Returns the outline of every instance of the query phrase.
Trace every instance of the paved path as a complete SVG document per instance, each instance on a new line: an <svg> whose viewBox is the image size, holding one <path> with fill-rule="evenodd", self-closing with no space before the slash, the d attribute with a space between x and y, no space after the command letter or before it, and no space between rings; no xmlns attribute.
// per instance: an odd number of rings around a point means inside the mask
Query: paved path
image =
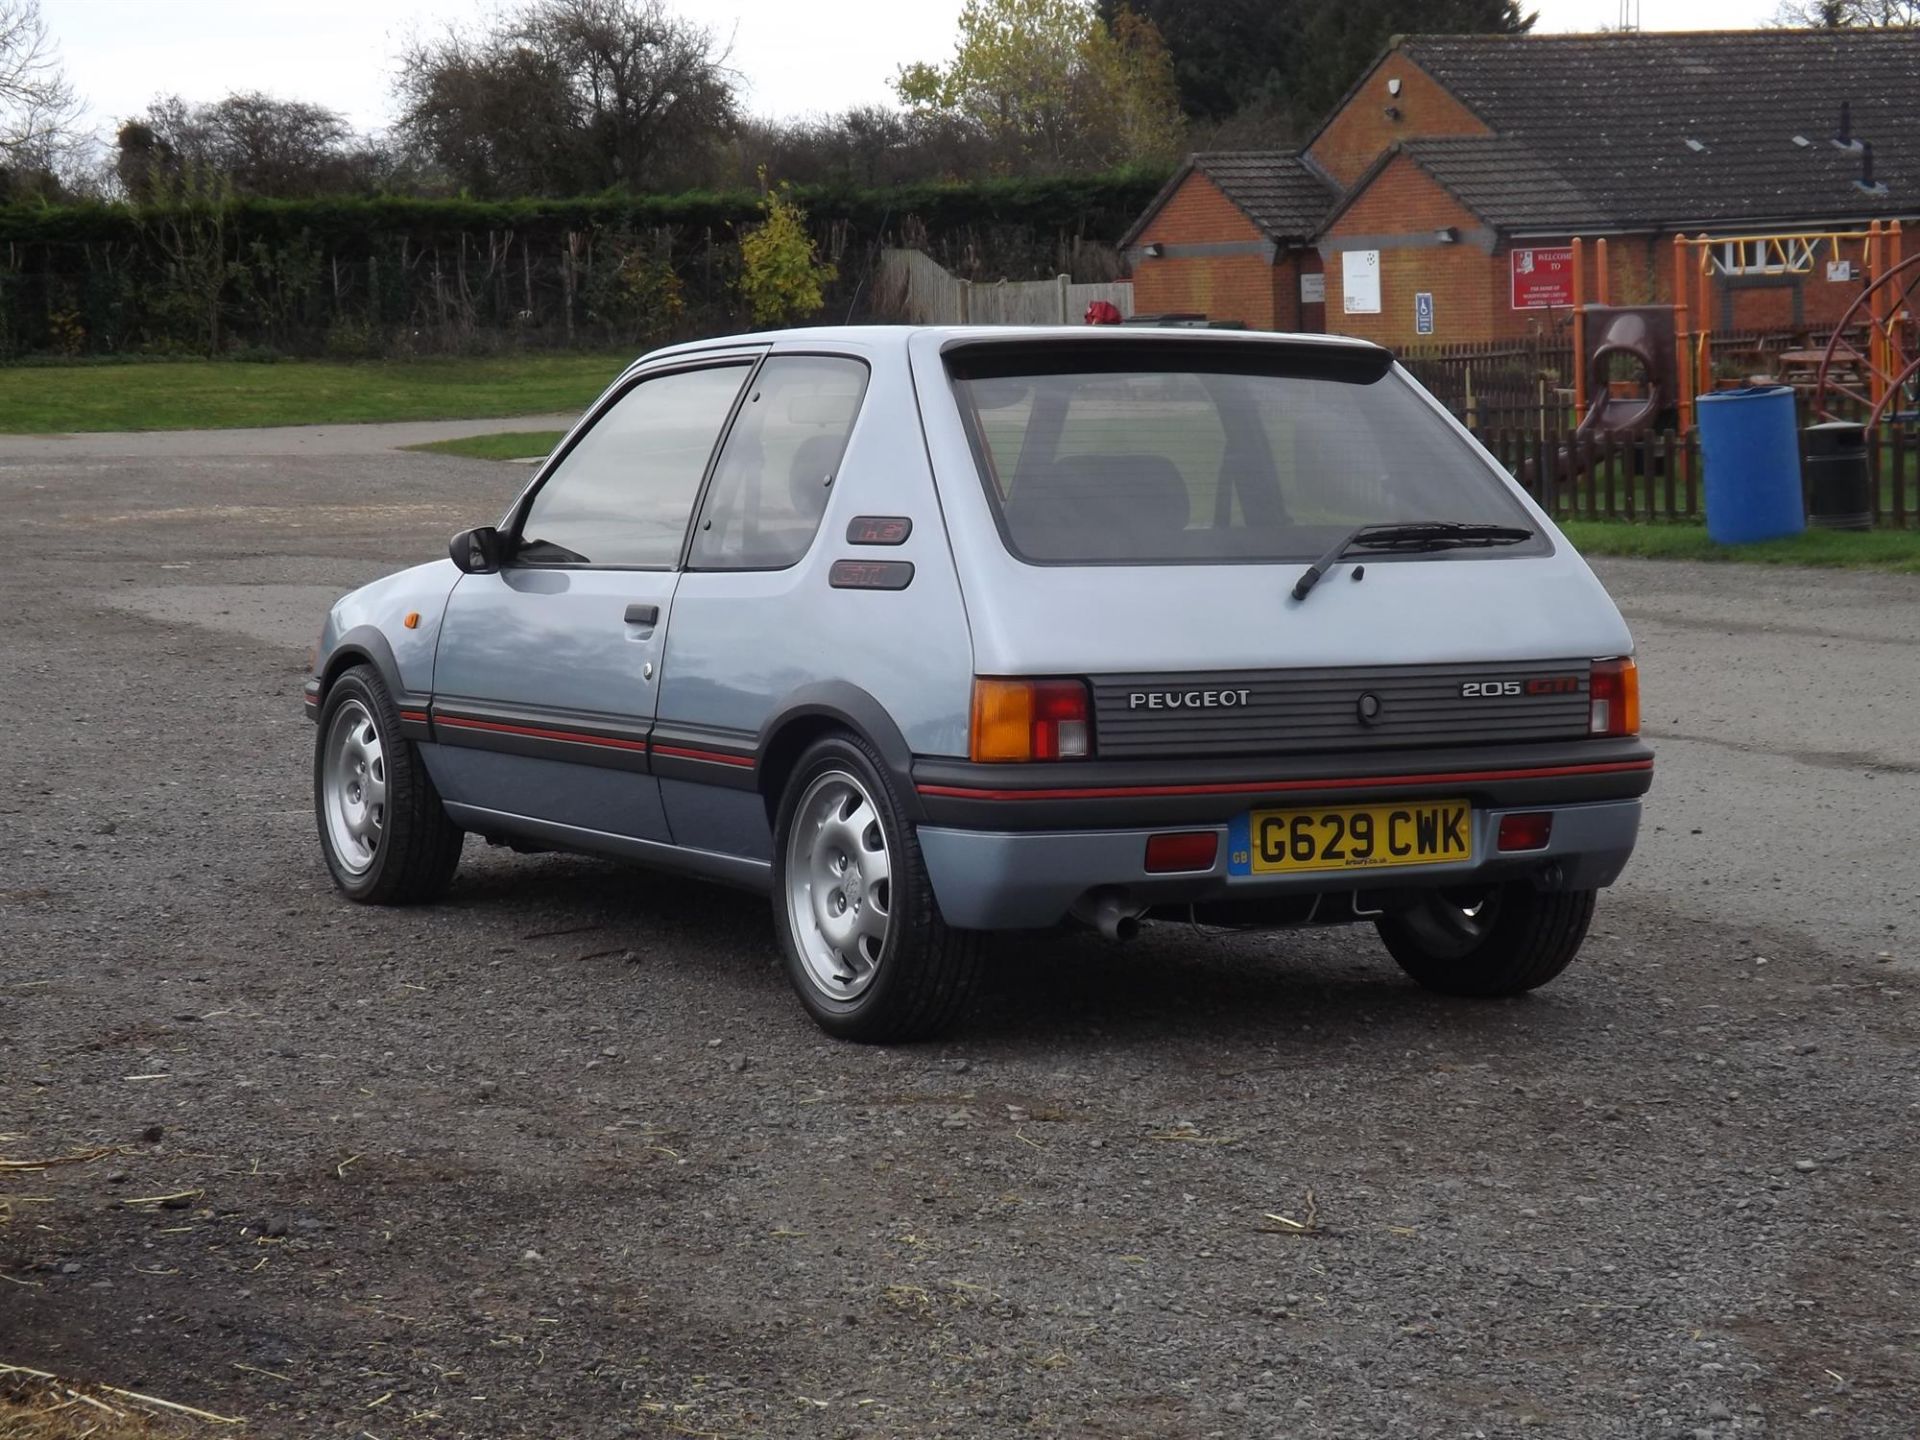
<svg viewBox="0 0 1920 1440"><path fill-rule="evenodd" d="M509 431L565 430L573 426L577 413L483 419L169 431L89 432L39 436L0 435L0 466L15 461L51 461L108 458L126 458L165 463L212 457L253 456L295 456L305 458L363 456L450 438Z"/></svg>

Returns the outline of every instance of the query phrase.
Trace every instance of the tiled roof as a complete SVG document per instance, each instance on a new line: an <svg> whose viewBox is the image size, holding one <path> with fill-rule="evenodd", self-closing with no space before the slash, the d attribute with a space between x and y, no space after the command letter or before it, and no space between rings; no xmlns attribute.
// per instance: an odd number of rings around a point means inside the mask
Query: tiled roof
<svg viewBox="0 0 1920 1440"><path fill-rule="evenodd" d="M1539 225L1548 227L1590 224L1601 210L1593 199L1518 141L1498 136L1482 137L1437 137L1407 141L1399 148L1472 211L1501 229Z"/></svg>
<svg viewBox="0 0 1920 1440"><path fill-rule="evenodd" d="M1194 167L1202 171L1272 239L1297 241L1313 236L1336 200L1339 192L1297 154L1276 151L1199 153L1192 157Z"/></svg>
<svg viewBox="0 0 1920 1440"><path fill-rule="evenodd" d="M1339 191L1299 154L1277 151L1195 153L1186 160L1119 242L1121 250L1130 247L1164 205L1195 170L1205 174L1270 240L1280 244L1298 244L1312 238L1339 196Z"/></svg>
<svg viewBox="0 0 1920 1440"><path fill-rule="evenodd" d="M1727 225L1774 220L1818 220L1920 212L1920 30L1774 31L1501 37L1409 37L1404 52L1479 116L1499 139L1478 144L1417 139L1406 147L1439 175L1441 167L1481 197L1469 205L1497 228L1669 224ZM1882 197L1858 189L1861 155L1832 145L1843 101L1851 102L1853 136L1874 145L1875 177L1888 188ZM1541 180L1557 175L1556 196L1544 193Z"/></svg>

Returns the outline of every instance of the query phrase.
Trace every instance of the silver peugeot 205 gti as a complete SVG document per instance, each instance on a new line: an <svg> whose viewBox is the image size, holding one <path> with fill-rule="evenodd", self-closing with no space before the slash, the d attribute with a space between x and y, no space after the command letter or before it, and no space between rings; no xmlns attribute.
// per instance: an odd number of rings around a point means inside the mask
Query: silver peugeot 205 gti
<svg viewBox="0 0 1920 1440"><path fill-rule="evenodd" d="M339 889L369 904L429 901L446 889L469 832L497 844L613 856L766 892L794 989L823 1028L851 1039L900 1041L950 1023L969 995L987 932L1079 923L1121 940L1154 918L1232 927L1373 923L1392 957L1419 983L1456 996L1506 996L1547 983L1576 956L1596 901L1629 860L1651 776L1628 629L1589 569L1511 477L1379 347L1330 337L1126 330L841 328L715 340L663 350L634 364L589 410L498 523L456 535L450 556L357 589L328 614L304 700L319 729L313 772L319 839Z"/></svg>

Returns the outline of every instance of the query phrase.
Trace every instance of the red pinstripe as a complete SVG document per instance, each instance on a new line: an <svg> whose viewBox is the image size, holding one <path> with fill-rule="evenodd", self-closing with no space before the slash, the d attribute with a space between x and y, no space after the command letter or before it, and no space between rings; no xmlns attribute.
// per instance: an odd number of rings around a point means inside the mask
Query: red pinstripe
<svg viewBox="0 0 1920 1440"><path fill-rule="evenodd" d="M655 754L721 764L742 768L751 768L756 763L752 757L674 746L655 744L653 748Z"/></svg>
<svg viewBox="0 0 1920 1440"><path fill-rule="evenodd" d="M606 748L643 752L648 748L646 742L585 734L577 732L518 725L441 715L437 717L437 724L447 727L470 729L532 737Z"/></svg>

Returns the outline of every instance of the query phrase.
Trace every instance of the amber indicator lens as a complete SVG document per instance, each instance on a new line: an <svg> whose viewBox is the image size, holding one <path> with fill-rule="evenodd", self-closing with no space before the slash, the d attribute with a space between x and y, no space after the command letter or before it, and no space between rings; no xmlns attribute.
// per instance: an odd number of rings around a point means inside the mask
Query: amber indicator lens
<svg viewBox="0 0 1920 1440"><path fill-rule="evenodd" d="M1087 758L1091 750L1090 701L1086 685L1078 680L975 679L973 692L970 755L977 762L1007 762Z"/></svg>
<svg viewBox="0 0 1920 1440"><path fill-rule="evenodd" d="M849 524L846 538L849 544L894 546L904 543L911 534L912 523L909 517L877 516L856 516Z"/></svg>

